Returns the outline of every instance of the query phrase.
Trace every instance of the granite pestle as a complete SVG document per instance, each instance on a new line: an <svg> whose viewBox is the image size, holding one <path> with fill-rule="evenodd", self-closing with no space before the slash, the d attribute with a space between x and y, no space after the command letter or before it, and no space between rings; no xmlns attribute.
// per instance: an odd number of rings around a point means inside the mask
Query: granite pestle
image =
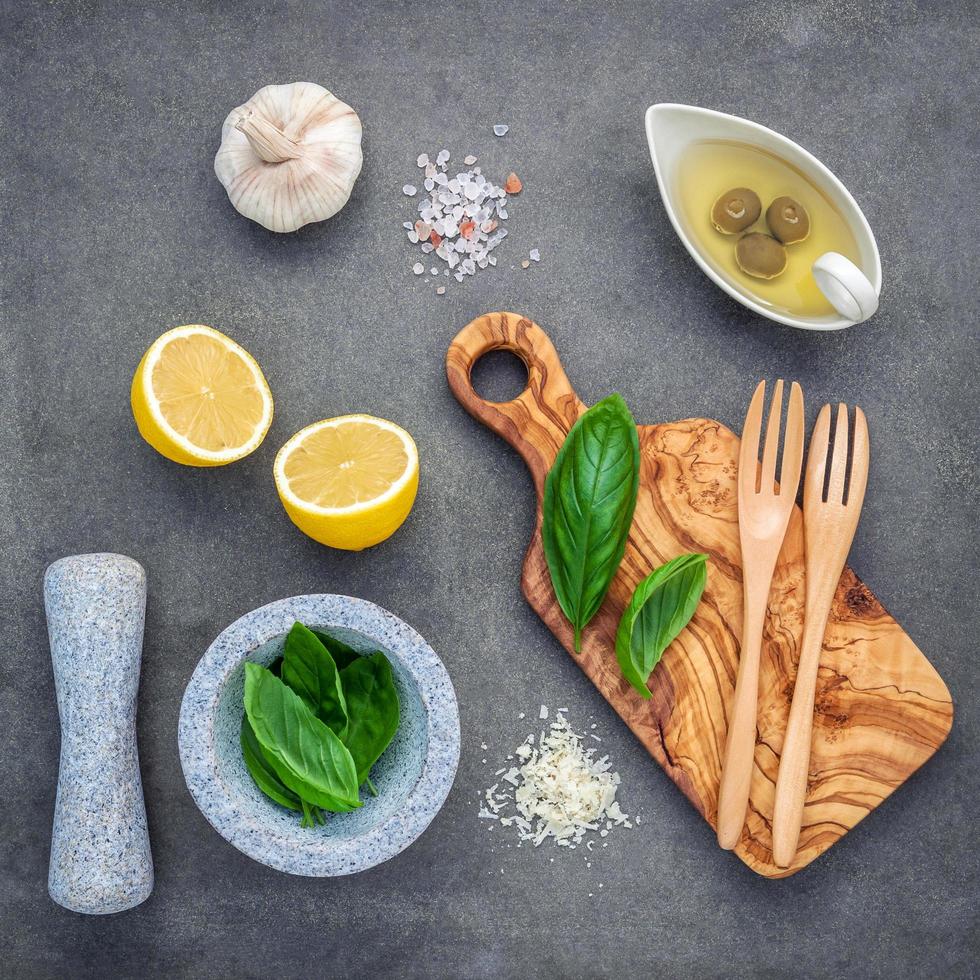
<svg viewBox="0 0 980 980"><path fill-rule="evenodd" d="M153 888L153 871L137 750L135 720L144 624L147 579L140 563L116 553L68 556L49 565L44 578L44 596L62 737L49 872L48 890L53 900L71 911L98 915L123 911L144 902Z"/></svg>

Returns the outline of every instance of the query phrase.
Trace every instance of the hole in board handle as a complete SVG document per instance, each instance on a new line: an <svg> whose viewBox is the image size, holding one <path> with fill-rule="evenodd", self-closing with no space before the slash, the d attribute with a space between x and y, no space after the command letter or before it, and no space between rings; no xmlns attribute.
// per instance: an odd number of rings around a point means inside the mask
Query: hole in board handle
<svg viewBox="0 0 980 980"><path fill-rule="evenodd" d="M486 402L505 403L514 400L527 388L529 381L529 370L526 364L518 354L510 350L500 348L489 351L481 356L473 363L470 374L470 382L477 395Z"/></svg>

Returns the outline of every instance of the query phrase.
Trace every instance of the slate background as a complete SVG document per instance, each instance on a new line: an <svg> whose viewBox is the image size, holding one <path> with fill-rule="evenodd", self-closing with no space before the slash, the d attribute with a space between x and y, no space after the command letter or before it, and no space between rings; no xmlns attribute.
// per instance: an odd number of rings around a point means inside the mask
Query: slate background
<svg viewBox="0 0 980 980"><path fill-rule="evenodd" d="M976 615L977 396L977 9L970 3L783 2L627 3L15 3L3 0L2 330L0 334L0 595L3 832L0 836L0 974L11 977L170 976L617 977L974 976L978 942ZM531 486L517 454L463 413L444 384L443 355L453 333L477 314L497 308L525 312L550 330L571 379L586 402L618 389L642 422L708 414L737 427L757 377L799 377L807 393L810 423L821 400L860 401L872 424L874 464L851 562L942 672L958 702L955 727L940 755L832 851L794 879L770 884L715 847L710 830L651 762L522 600L517 579L533 516ZM454 792L426 834L399 858L351 879L296 880L253 863L213 833L186 792L175 750L182 689L209 640L243 612L276 598L309 591L346 592L379 602L415 626L445 659L459 695L464 749ZM749 315L708 283L674 238L659 201L643 135L643 110L653 101L691 102L754 118L800 141L845 180L876 230L886 279L880 314L862 327L830 336L793 332ZM145 564L150 586L138 733L158 883L146 905L113 918L83 918L51 904L45 888L59 738L40 589L45 564L67 553L120 550ZM361 113L366 163L349 205L334 220L282 238L237 216L210 169L224 115L265 83L321 81ZM209 473L172 465L139 440L128 409L128 381L146 345L165 329L184 322L210 322L243 343L262 364L276 396L276 418L265 445L247 461ZM310 420L356 410L389 416L414 432L423 458L422 489L410 521L391 541L365 554L336 554L303 538L280 510L270 474L276 448ZM477 816L476 797L544 701L597 728L623 779L622 805L643 823L592 855L515 848ZM409 271L414 258L399 231L416 154L444 146L502 176L514 168L525 181L498 267L438 297ZM480 372L484 392L501 397L515 390L520 375L506 357ZM536 245L543 261L525 273L518 260Z"/></svg>

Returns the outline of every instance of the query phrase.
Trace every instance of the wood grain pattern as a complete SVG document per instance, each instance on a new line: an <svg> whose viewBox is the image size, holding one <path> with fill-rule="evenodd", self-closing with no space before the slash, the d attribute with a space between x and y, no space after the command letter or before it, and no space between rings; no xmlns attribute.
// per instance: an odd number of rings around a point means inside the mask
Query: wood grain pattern
<svg viewBox="0 0 980 980"><path fill-rule="evenodd" d="M742 626L742 594L736 487L738 438L718 421L698 418L639 428L642 464L639 497L625 557L602 608L584 631L582 656L572 656L687 798L714 828L728 708L732 704ZM757 741L748 817L735 853L753 870L766 877L785 877L807 865L874 809L937 750L951 729L953 709L949 691L931 664L854 573L846 567L836 591L824 641L817 688L807 799L798 851L790 868L779 868L771 858L771 823L778 763L793 687L804 611L804 545L801 513L795 508L774 577L763 643ZM544 479L568 430L586 408L570 385L551 342L540 327L515 313L491 313L474 320L457 335L447 352L447 375L452 392L468 412L511 443L529 466L538 502L536 526L523 565L522 586L525 597L569 652L573 634L555 599L541 544L541 503ZM637 583L655 567L683 552L703 551L710 555L705 596L690 626L671 644L649 682L653 700L643 700L622 677L613 653L617 622ZM513 351L528 367L528 387L513 401L492 404L478 397L469 382L473 365L493 348Z"/></svg>

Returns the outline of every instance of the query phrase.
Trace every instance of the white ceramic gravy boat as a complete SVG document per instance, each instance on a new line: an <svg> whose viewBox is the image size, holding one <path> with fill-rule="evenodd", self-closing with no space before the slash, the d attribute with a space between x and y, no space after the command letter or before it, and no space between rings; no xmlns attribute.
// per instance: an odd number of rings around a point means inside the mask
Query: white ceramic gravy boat
<svg viewBox="0 0 980 980"><path fill-rule="evenodd" d="M881 284L881 263L876 241L865 216L846 188L827 167L799 145L776 132L751 121L723 113L689 105L663 103L650 106L646 114L646 130L651 157L666 211L680 240L707 276L742 305L767 318L794 327L811 330L838 330L868 319L877 310ZM860 254L860 267L836 252L823 253L813 264L813 274L818 286L839 315L815 317L794 316L761 304L717 273L686 233L678 220L673 199L678 165L690 143L705 140L733 140L772 152L798 169L830 199L852 231Z"/></svg>

